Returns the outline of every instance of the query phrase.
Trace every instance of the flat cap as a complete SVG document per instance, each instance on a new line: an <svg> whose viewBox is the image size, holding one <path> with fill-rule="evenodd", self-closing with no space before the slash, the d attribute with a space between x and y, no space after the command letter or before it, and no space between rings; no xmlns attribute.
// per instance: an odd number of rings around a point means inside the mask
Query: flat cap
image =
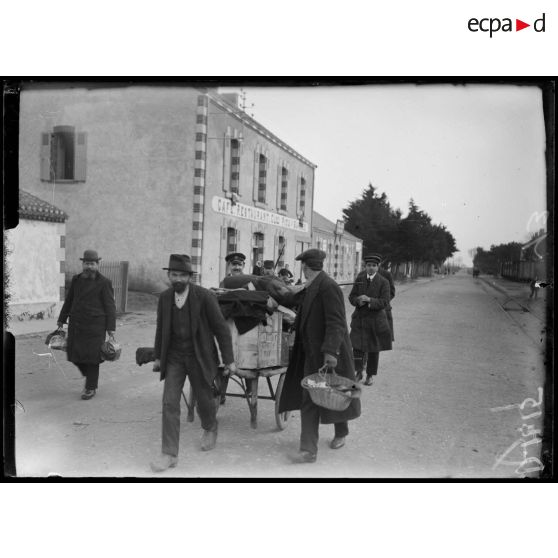
<svg viewBox="0 0 558 558"><path fill-rule="evenodd" d="M377 263L379 264L382 260L382 258L380 254L376 253L370 253L372 254L367 254L364 258L364 262L367 263Z"/></svg>
<svg viewBox="0 0 558 558"><path fill-rule="evenodd" d="M247 257L243 254L238 252L232 252L234 253L229 253L225 258L226 262L230 262L235 261L245 262L246 258Z"/></svg>
<svg viewBox="0 0 558 558"><path fill-rule="evenodd" d="M303 262L310 260L314 260L321 261L325 260L326 256L326 252L325 251L313 248L307 250L296 256L295 260Z"/></svg>

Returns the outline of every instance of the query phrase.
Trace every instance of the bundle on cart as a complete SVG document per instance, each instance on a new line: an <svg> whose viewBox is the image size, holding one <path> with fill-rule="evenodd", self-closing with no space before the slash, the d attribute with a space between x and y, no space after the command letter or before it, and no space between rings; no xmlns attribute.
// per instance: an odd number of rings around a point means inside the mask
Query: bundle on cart
<svg viewBox="0 0 558 558"><path fill-rule="evenodd" d="M222 312L227 321L231 332L235 362L240 369L258 369L288 365L289 345L289 333L283 332L282 323L283 313L277 310L277 304L271 298L267 291L253 291L238 288L233 290L219 289L214 291L216 295Z"/></svg>

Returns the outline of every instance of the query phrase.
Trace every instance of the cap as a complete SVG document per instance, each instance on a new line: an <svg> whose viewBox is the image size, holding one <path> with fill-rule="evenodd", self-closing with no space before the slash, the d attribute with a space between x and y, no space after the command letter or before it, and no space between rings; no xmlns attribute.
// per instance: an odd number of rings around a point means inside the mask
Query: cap
<svg viewBox="0 0 558 558"><path fill-rule="evenodd" d="M375 263L380 264L382 260L381 254L373 253L367 255L363 258L365 263Z"/></svg>
<svg viewBox="0 0 558 558"><path fill-rule="evenodd" d="M234 253L229 253L225 258L226 262L238 261L244 263L246 259L246 257L244 254L236 252L232 252Z"/></svg>
<svg viewBox="0 0 558 558"><path fill-rule="evenodd" d="M274 261L272 260L264 260L263 265L264 268L267 269L273 269L274 267Z"/></svg>
<svg viewBox="0 0 558 558"><path fill-rule="evenodd" d="M326 257L326 253L322 250L312 248L307 250L296 256L295 260L305 262L308 260L316 260L323 261Z"/></svg>

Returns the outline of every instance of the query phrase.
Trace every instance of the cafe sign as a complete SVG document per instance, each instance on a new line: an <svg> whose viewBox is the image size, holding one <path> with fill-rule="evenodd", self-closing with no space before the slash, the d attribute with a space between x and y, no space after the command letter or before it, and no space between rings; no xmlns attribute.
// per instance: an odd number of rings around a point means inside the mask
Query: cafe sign
<svg viewBox="0 0 558 558"><path fill-rule="evenodd" d="M238 203L233 204L230 199L214 196L212 199L212 208L215 212L230 216L289 229L306 233L308 232L308 223L304 222L300 224L298 219L294 219L280 214L264 210L256 207Z"/></svg>

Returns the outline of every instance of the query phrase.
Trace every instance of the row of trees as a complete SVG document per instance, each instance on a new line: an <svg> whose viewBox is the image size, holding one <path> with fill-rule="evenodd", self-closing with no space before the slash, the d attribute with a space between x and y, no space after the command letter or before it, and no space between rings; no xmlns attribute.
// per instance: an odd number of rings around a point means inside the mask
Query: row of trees
<svg viewBox="0 0 558 558"><path fill-rule="evenodd" d="M505 262L516 261L520 260L522 244L517 242L511 242L498 245L492 245L488 251L480 247L476 248L476 252L473 261L473 266L478 269L481 273L488 274L495 274L500 273L501 265Z"/></svg>
<svg viewBox="0 0 558 558"><path fill-rule="evenodd" d="M419 262L441 267L444 261L452 256L457 250L454 237L443 224L433 224L430 216L418 207L411 198L408 214L404 219L400 210L392 208L385 193L381 193L370 183L360 199L352 202L343 211L345 223L345 230L363 240L364 252L377 252L393 264L408 262Z"/></svg>

